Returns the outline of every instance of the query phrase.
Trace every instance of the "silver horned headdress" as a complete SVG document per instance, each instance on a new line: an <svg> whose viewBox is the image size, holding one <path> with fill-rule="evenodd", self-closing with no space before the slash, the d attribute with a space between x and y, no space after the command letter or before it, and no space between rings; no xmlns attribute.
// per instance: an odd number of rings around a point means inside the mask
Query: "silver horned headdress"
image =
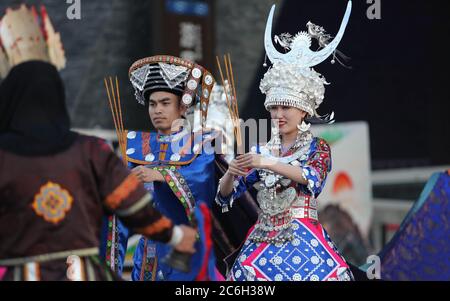
<svg viewBox="0 0 450 301"><path fill-rule="evenodd" d="M267 56L273 65L266 73L260 84L260 89L263 94L266 94L266 99L264 104L267 110L271 106L277 105L290 106L298 108L308 113L310 120L317 120L329 123L333 117L334 114L323 116L319 116L316 110L323 101L324 97L325 89L324 85L328 84L323 76L312 68L324 61L332 55L334 60L337 47L343 36L351 13L352 3L350 0L347 5L346 11L339 30L336 36L330 42L331 36L326 34L322 27L316 25L310 22L307 24L308 32L302 31L293 36L289 34L283 34L279 36L275 36L275 41L285 48L289 52L285 53L279 52L274 46L272 40L272 22L275 9L275 5L272 6L265 29L265 39L264 43ZM310 50L312 37L317 40L321 49L317 51Z"/></svg>

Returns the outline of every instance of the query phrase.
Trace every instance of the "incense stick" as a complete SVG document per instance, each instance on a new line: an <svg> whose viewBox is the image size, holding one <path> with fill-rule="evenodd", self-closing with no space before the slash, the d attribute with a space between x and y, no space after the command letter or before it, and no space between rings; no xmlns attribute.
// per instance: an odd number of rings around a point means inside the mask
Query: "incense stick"
<svg viewBox="0 0 450 301"><path fill-rule="evenodd" d="M226 83L224 79L222 70L220 62L218 56L216 56L217 63L222 82L222 85L224 88L226 99L226 101L230 114L233 115L231 102L230 102L227 91ZM234 123L233 116L230 117L232 117L233 125Z"/></svg>
<svg viewBox="0 0 450 301"><path fill-rule="evenodd" d="M118 113L117 104L115 95L115 91L112 79L112 77L110 77L109 80L112 93L113 108L114 108L113 112L115 116L117 122L118 128L117 134L119 142L120 150L123 155L123 151L121 129Z"/></svg>
<svg viewBox="0 0 450 301"><path fill-rule="evenodd" d="M234 106L234 110L236 119L236 127L237 135L236 135L238 142L237 141L239 151L243 153L242 144L242 140L240 124L239 112L237 102L237 98L234 80L234 76L232 66L230 54L227 55L230 74L231 88L230 88L233 94L234 102L233 101Z"/></svg>
<svg viewBox="0 0 450 301"><path fill-rule="evenodd" d="M121 137L122 140L123 154L125 154L125 138L124 133L125 133L123 125L122 112L121 102L120 98L119 85L117 75L115 78L117 94L118 103L117 103L119 110L118 109L119 117L119 121Z"/></svg>
<svg viewBox="0 0 450 301"><path fill-rule="evenodd" d="M224 77L220 61L218 56L216 56L217 63L220 75L224 89L226 98L227 105L229 110L231 119L233 123L234 129L234 134L236 138L238 153L243 153L239 114L237 103L237 98L236 91L234 83L234 77L233 72L230 55L224 55L224 59L225 71L226 79Z"/></svg>
<svg viewBox="0 0 450 301"><path fill-rule="evenodd" d="M231 78L233 91L234 96L236 100L235 103L235 109L238 117L239 115L239 111L237 103L237 96L235 86L233 70L231 60L230 54L228 54L228 60L230 67Z"/></svg>
<svg viewBox="0 0 450 301"><path fill-rule="evenodd" d="M104 78L104 81L109 103L110 108L112 115L117 137L118 139L119 147L122 157L123 162L126 164L126 156L125 147L124 132L122 114L120 99L120 93L119 89L118 80L116 76L116 87L114 88L113 80L109 76L109 86L107 78ZM116 98L116 90L117 92L117 101Z"/></svg>

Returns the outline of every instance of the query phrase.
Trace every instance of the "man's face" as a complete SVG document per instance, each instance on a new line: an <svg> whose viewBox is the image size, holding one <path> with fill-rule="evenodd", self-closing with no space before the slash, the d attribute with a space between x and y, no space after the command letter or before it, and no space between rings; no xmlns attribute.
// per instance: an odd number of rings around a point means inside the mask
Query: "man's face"
<svg viewBox="0 0 450 301"><path fill-rule="evenodd" d="M170 134L172 127L173 122L178 119L181 119L186 110L185 107L180 105L180 97L174 94L168 92L162 91L158 91L152 93L149 98L149 114L151 121L153 125L160 133L165 134Z"/></svg>

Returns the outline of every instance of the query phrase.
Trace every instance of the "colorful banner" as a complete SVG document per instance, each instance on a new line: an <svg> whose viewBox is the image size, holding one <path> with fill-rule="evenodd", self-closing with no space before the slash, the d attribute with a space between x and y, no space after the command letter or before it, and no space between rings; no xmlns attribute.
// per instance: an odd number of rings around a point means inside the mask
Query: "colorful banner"
<svg viewBox="0 0 450 301"><path fill-rule="evenodd" d="M346 123L338 123L331 125L316 125L311 127L313 134L323 138L331 145L332 169L327 178L327 183L324 189L318 198L320 211L330 204L337 205L348 213L361 232L362 235L367 239L369 232L373 210L372 205L372 198L370 154L369 133L368 124L365 122L350 122Z"/></svg>

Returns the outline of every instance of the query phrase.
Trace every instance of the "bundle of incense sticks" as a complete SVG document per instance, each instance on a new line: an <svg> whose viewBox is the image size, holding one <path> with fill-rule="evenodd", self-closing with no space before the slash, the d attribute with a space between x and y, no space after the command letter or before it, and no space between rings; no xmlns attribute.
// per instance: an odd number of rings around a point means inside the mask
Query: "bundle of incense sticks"
<svg viewBox="0 0 450 301"><path fill-rule="evenodd" d="M120 98L119 85L117 77L115 77L115 81L113 83L113 77L105 78L104 77L104 81L111 111L113 119L118 140L119 143L119 147L124 165L127 162L126 157L125 131L124 131L122 115L121 103Z"/></svg>
<svg viewBox="0 0 450 301"><path fill-rule="evenodd" d="M221 63L218 56L216 56L217 63L222 83L226 97L227 104L233 124L234 128L234 134L236 138L238 154L243 154L244 152L242 141L240 122L236 93L233 71L230 54L226 54L228 55L224 55L225 77L221 67Z"/></svg>

